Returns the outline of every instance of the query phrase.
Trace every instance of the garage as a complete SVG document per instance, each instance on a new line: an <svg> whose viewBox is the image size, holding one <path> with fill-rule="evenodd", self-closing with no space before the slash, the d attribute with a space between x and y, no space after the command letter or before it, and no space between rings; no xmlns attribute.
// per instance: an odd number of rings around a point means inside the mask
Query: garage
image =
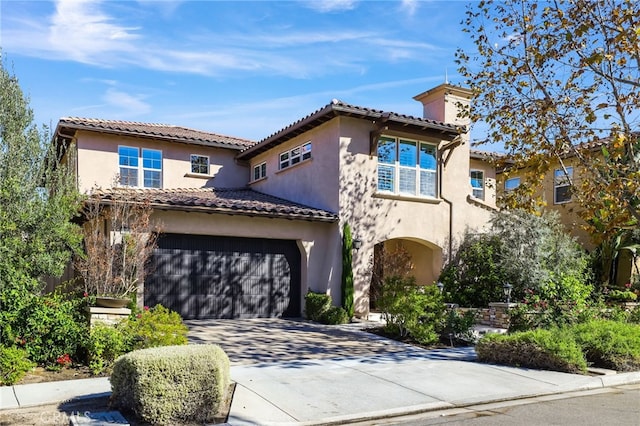
<svg viewBox="0 0 640 426"><path fill-rule="evenodd" d="M159 304L178 312L186 319L225 318L299 317L301 313L301 256L295 240L285 240L176 234L162 234L150 261L150 272L145 280L144 289L145 305L152 306Z"/></svg>

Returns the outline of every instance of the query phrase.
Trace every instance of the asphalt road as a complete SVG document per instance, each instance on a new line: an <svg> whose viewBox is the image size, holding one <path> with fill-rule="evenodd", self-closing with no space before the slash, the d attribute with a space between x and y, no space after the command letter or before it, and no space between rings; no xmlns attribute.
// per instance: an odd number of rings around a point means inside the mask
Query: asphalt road
<svg viewBox="0 0 640 426"><path fill-rule="evenodd" d="M380 421L352 424L352 426L393 425L416 426L432 425L497 426L537 426L560 425L601 426L605 425L628 426L640 426L640 385L636 384L588 391L576 392L491 404L414 415Z"/></svg>

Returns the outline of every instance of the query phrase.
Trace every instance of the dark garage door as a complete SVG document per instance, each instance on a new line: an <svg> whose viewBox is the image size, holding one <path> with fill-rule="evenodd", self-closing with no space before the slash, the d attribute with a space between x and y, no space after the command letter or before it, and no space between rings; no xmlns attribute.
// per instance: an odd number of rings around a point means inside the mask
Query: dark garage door
<svg viewBox="0 0 640 426"><path fill-rule="evenodd" d="M292 317L300 316L300 254L296 241L174 234L162 234L152 257L150 274L145 281L145 304L149 306L160 304L180 313L185 319L204 318L229 318Z"/></svg>

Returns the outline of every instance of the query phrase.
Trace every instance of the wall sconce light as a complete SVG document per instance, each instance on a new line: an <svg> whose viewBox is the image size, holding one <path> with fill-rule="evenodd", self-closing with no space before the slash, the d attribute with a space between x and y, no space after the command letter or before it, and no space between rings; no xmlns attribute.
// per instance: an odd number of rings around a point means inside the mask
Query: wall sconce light
<svg viewBox="0 0 640 426"><path fill-rule="evenodd" d="M361 240L356 238L352 242L352 246L356 251L360 249L362 246L362 242Z"/></svg>
<svg viewBox="0 0 640 426"><path fill-rule="evenodd" d="M503 293L505 297L507 305L508 304L510 303L510 299L511 293L513 286L508 283L506 283L503 287Z"/></svg>

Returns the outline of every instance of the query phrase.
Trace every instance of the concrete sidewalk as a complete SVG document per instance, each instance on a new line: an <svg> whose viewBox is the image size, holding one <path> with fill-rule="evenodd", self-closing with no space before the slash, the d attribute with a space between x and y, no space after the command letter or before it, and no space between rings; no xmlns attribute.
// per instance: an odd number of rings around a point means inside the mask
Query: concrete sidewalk
<svg viewBox="0 0 640 426"><path fill-rule="evenodd" d="M640 383L640 372L595 376L590 376L481 364L476 362L473 347L427 350L384 338L361 330L369 324L351 324L343 326L325 326L304 321L268 320L208 320L187 322L190 328L189 337L191 343L215 343L221 345L231 360L231 378L236 384L228 423L232 425L279 425L298 424L307 425L356 422L422 412L620 385ZM110 394L110 384L107 378L0 387L0 410L55 403L81 398L102 397Z"/></svg>
<svg viewBox="0 0 640 426"><path fill-rule="evenodd" d="M640 372L598 376L587 376L489 365L468 361L475 356L470 348L437 350L411 350L403 355L396 353L371 357L359 357L263 363L250 365L235 365L231 367L232 380L237 383L228 422L232 425L308 425L363 421L415 413L580 390L586 390L618 385L640 383ZM98 378L49 383L21 385L0 388L0 408L5 409L47 404L78 398L88 398L109 395L111 386L106 378Z"/></svg>

